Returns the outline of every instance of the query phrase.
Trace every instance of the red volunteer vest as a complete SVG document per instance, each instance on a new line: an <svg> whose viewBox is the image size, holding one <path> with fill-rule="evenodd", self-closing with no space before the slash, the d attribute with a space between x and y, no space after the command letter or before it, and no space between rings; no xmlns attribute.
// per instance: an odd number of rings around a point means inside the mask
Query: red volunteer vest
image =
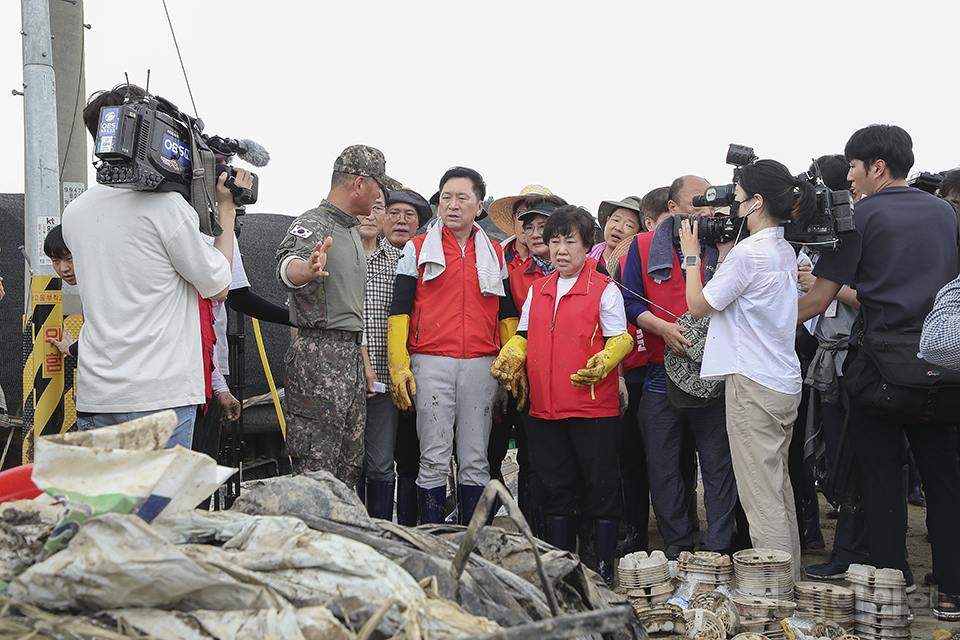
<svg viewBox="0 0 960 640"><path fill-rule="evenodd" d="M537 418L555 420L571 417L613 417L619 414L619 399L618 376L612 373L591 388L574 387L569 377L586 366L587 360L604 348L605 342L600 326L600 301L608 279L596 271L596 261L589 257L572 289L561 298L554 315L558 276L556 272L534 284L528 320L528 335L527 370L530 387L530 414Z"/></svg>
<svg viewBox="0 0 960 640"><path fill-rule="evenodd" d="M641 367L647 365L649 353L646 349L643 332L633 325L629 321L627 325L629 332L634 339L634 346L630 353L621 362L625 371ZM619 258L620 275L624 273L627 255L625 254Z"/></svg>
<svg viewBox="0 0 960 640"><path fill-rule="evenodd" d="M204 298L198 294L200 318L200 326L203 361L203 368L205 384L205 397L208 401L212 396L212 372L215 368L214 357L214 345L216 341L212 303L209 299ZM206 412L207 406L204 404L204 415Z"/></svg>
<svg viewBox="0 0 960 640"><path fill-rule="evenodd" d="M645 297L680 317L687 311L685 281L676 251L673 251L673 265L670 279L663 281L657 281L648 274L647 265L654 232L640 234L637 239L641 260L642 279ZM650 331L643 335L648 354L649 362L660 365L664 364L664 352L665 344L664 339ZM677 319L656 306L650 306L649 310L657 317L673 324ZM705 265L701 262L701 278L703 278Z"/></svg>
<svg viewBox="0 0 960 640"><path fill-rule="evenodd" d="M411 317L408 344L409 352L465 359L497 355L499 351L497 332L500 300L499 296L484 296L480 291L477 273L474 238L470 239L462 250L452 233L445 226L442 230L442 243L445 260L445 269L440 275L427 282L423 280L424 272L421 266ZM418 259L426 233L412 239ZM502 247L492 242L501 265L503 261Z"/></svg>

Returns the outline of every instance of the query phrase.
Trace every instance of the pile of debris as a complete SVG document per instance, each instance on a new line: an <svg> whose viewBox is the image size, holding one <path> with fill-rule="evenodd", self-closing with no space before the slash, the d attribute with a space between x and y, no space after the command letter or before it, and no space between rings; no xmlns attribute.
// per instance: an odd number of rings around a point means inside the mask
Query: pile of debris
<svg viewBox="0 0 960 640"><path fill-rule="evenodd" d="M43 546L63 514L63 508L46 497L0 505L0 581L7 582L0 605L0 634L37 631L40 638L156 638L187 639L232 638L338 639L553 638L646 638L628 601L614 593L574 555L522 535L482 526L481 517L468 528L450 525L410 528L370 518L354 492L325 472L262 481L249 488L228 512L181 511L162 515L149 524L136 515L109 513L86 520L64 549L38 562ZM499 490L491 485L488 503Z"/></svg>

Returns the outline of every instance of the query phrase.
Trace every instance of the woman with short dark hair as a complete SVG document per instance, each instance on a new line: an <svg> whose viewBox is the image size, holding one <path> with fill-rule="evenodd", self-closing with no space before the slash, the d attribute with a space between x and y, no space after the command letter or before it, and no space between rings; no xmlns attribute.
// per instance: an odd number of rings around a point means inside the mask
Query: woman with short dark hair
<svg viewBox="0 0 960 640"><path fill-rule="evenodd" d="M576 516L581 502L586 503L586 515L594 519L597 571L612 587L615 551L621 512L617 459L620 399L617 367L634 343L627 329L622 296L610 278L597 271L597 261L587 257L593 226L592 216L581 207L565 206L556 209L546 221L542 236L550 248L550 260L556 271L532 284L527 295L516 335L504 346L491 368L491 374L518 397L518 408L523 408L529 387L530 413L526 425L531 460L545 488L546 540L561 549L576 551Z"/></svg>

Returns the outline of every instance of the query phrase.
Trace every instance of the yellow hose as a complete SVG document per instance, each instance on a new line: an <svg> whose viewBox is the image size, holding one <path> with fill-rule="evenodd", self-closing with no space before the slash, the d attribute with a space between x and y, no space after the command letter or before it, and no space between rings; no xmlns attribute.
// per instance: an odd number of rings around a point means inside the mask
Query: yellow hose
<svg viewBox="0 0 960 640"><path fill-rule="evenodd" d="M286 427L284 418L278 395L265 350L259 323L257 318L251 318L260 356L276 411L284 441L286 437Z"/></svg>

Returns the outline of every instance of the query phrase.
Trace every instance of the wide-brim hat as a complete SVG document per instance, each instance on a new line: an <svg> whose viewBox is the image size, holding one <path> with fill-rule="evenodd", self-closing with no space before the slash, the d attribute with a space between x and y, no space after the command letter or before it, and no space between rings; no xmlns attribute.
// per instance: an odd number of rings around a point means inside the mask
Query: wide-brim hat
<svg viewBox="0 0 960 640"><path fill-rule="evenodd" d="M602 201L599 206L598 213L598 220L601 228L604 228L608 217L614 211L619 208L625 208L633 211L637 213L639 218L641 214L640 204L642 199L638 196L627 196L620 201L608 200Z"/></svg>
<svg viewBox="0 0 960 640"><path fill-rule="evenodd" d="M677 355L669 348L664 349L664 366L667 374L675 385L683 391L692 396L705 400L719 397L723 392L723 380L703 380L700 375L709 324L709 316L705 316L699 319L693 319L690 313L686 311L676 323L688 329L682 333L683 337L690 341L691 345L685 347L686 357Z"/></svg>
<svg viewBox="0 0 960 640"><path fill-rule="evenodd" d="M628 253L631 243L635 242L638 234L633 234L621 240L609 257L605 266L609 274L614 274L616 265L620 258Z"/></svg>
<svg viewBox="0 0 960 640"><path fill-rule="evenodd" d="M439 207L440 191L438 190L430 197L429 203L435 207ZM488 212L487 211L486 206L484 206L480 213L476 218L475 221L478 221L486 217ZM513 233L511 230L511 236Z"/></svg>
<svg viewBox="0 0 960 640"><path fill-rule="evenodd" d="M433 217L433 210L427 200L417 192L407 188L400 188L398 189L389 191L386 204L387 207L394 203L405 203L414 207L418 213L418 227L422 226Z"/></svg>
<svg viewBox="0 0 960 640"><path fill-rule="evenodd" d="M492 222L509 236L513 236L515 232L513 221L513 207L516 202L532 196L551 196L555 195L551 190L544 186L536 184L531 184L526 186L521 190L519 195L501 198L494 201L489 208L489 213Z"/></svg>

